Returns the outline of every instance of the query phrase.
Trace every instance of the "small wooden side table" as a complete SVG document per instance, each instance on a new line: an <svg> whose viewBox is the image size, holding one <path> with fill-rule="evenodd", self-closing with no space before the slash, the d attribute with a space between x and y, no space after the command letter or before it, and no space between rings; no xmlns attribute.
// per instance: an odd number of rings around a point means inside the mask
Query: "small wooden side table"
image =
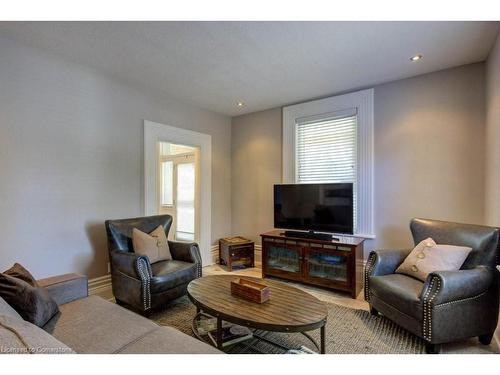
<svg viewBox="0 0 500 375"><path fill-rule="evenodd" d="M219 240L219 255L220 263L227 266L231 272L235 268L241 268L254 267L254 242L243 237L238 236L234 237L223 238Z"/></svg>

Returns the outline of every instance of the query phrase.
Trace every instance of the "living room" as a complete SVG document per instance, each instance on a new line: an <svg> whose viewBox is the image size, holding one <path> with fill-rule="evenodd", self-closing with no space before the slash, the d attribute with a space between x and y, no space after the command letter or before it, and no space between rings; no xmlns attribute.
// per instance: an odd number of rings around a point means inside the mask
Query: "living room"
<svg viewBox="0 0 500 375"><path fill-rule="evenodd" d="M400 14L326 21L321 13L298 21L293 15L194 17L114 17L66 15L40 17L15 15L0 22L0 176L0 225L0 354L87 354L172 354L225 354L229 362L245 353L262 362L291 356L256 356L260 354L324 354L334 362L337 354L411 354L414 361L425 361L415 354L500 354L499 304L500 178L495 168L500 159L500 29L498 10L487 8L488 15L442 17L437 21ZM459 356L482 364L488 356ZM299 356L307 366L319 356Z"/></svg>

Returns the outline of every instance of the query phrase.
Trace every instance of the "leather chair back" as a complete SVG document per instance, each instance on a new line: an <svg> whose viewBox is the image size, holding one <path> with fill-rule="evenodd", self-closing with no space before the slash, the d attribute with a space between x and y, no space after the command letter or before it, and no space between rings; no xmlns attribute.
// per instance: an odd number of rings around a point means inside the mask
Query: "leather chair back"
<svg viewBox="0 0 500 375"><path fill-rule="evenodd" d="M163 228L167 237L172 223L172 217L169 215L158 215L154 216L114 220L106 220L105 224L108 242L108 252L114 251L133 252L132 239L132 232L134 227L146 233L149 233L161 225Z"/></svg>
<svg viewBox="0 0 500 375"><path fill-rule="evenodd" d="M458 223L427 219L415 218L411 220L410 227L415 245L421 241L429 237L433 238L436 243L443 244L472 247L472 249L462 267L462 269L470 269L480 265L492 267L498 264L499 244L499 229L492 227Z"/></svg>

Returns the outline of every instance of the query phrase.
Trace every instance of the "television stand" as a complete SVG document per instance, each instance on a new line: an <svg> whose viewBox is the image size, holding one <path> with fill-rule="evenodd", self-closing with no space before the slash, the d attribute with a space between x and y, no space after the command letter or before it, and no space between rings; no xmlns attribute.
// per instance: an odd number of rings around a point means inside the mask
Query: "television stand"
<svg viewBox="0 0 500 375"><path fill-rule="evenodd" d="M299 238L291 236L281 230L274 230L262 234L262 271L263 277L271 276L342 291L349 292L352 298L356 298L363 288L363 247L364 239L349 236L326 240L314 238ZM299 233L303 235L304 231Z"/></svg>
<svg viewBox="0 0 500 375"><path fill-rule="evenodd" d="M288 230L283 232L283 235L286 237L300 238L307 239L314 239L326 241L339 241L339 238L334 237L330 234L324 233L319 233L312 231L313 230L307 232L299 231L288 231Z"/></svg>

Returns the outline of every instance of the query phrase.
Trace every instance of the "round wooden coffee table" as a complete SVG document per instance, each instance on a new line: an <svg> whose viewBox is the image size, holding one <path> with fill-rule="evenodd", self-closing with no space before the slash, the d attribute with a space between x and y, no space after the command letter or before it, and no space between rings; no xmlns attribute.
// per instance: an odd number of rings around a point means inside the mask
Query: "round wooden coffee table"
<svg viewBox="0 0 500 375"><path fill-rule="evenodd" d="M304 335L314 343L321 354L325 353L325 330L327 315L327 309L325 304L310 294L297 288L278 281L241 276L225 275L213 275L204 277L194 280L188 285L187 292L190 299L197 308L197 314L193 321L193 332L200 338L195 325L201 314L207 314L217 319L216 346L222 350L222 320L258 330L289 333L298 332ZM230 289L230 282L239 278L247 279L269 286L269 300L261 304L249 301L232 295ZM320 345L306 332L320 328ZM273 344L279 345L263 337L256 337Z"/></svg>

